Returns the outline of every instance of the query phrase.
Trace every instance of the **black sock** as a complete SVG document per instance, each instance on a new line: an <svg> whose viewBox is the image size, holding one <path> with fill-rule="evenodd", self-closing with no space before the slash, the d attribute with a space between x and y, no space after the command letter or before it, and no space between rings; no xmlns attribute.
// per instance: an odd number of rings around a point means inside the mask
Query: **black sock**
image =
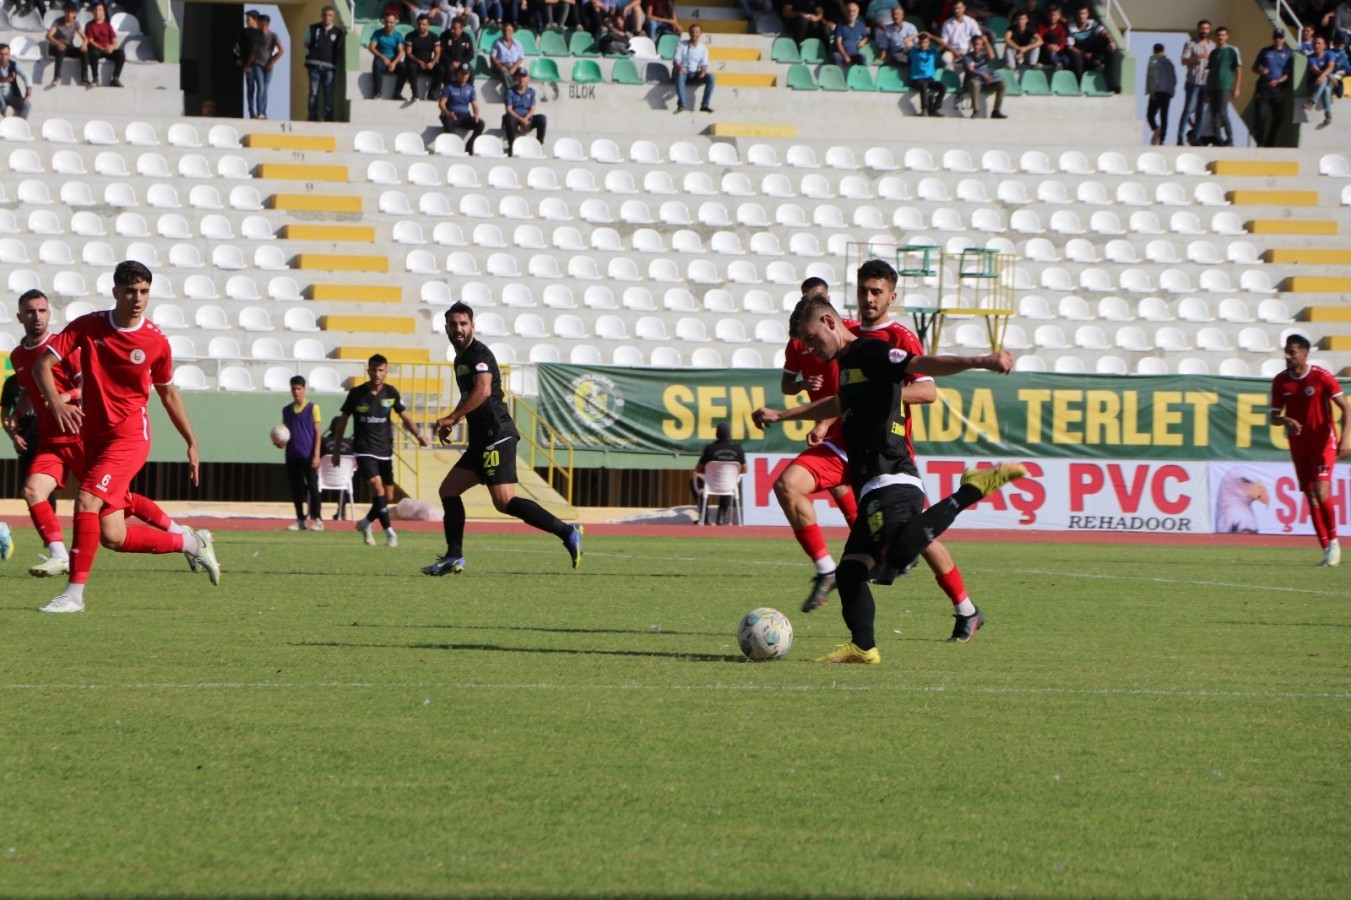
<svg viewBox="0 0 1351 900"><path fill-rule="evenodd" d="M377 519L386 531L390 528L390 520L386 498L382 495L378 495L373 501L371 511L371 518L373 521Z"/></svg>
<svg viewBox="0 0 1351 900"><path fill-rule="evenodd" d="M906 524L905 528L891 541L886 554L886 563L901 572L951 525L959 514L983 498L984 494L975 485L964 485L951 495L927 509Z"/></svg>
<svg viewBox="0 0 1351 900"><path fill-rule="evenodd" d="M572 527L549 512L534 501L523 497L513 497L506 506L505 512L540 530L554 534L564 540L572 532Z"/></svg>
<svg viewBox="0 0 1351 900"><path fill-rule="evenodd" d="M840 563L835 573L844 621L850 632L853 643L861 650L867 651L876 646L874 628L875 604L868 582L868 568L860 561L851 559Z"/></svg>
<svg viewBox="0 0 1351 900"><path fill-rule="evenodd" d="M443 529L447 546L446 556L457 558L462 555L462 547L465 522L465 509L461 496L441 497L444 514Z"/></svg>

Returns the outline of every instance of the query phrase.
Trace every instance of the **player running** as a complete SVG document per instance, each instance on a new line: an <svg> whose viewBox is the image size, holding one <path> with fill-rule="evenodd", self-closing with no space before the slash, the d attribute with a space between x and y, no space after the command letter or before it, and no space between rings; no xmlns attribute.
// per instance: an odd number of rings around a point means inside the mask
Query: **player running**
<svg viewBox="0 0 1351 900"><path fill-rule="evenodd" d="M29 567L29 574L38 577L58 576L69 572L69 558L58 519L49 500L55 490L64 488L68 475L82 482L85 468L83 447L80 434L63 433L51 410L42 402L33 409L38 419L37 439L22 493L35 528L46 547L47 557L41 562ZM25 330L25 339L10 353L16 376L27 398L41 397L35 375L35 363L44 355L53 336L49 329L51 311L48 299L39 289L23 293L18 302L18 317ZM141 495L128 493L128 512L160 530L182 534L190 534L192 529L174 522L156 503ZM52 372L60 399L78 405L81 352L76 348L53 367ZM16 446L26 439L15 434ZM189 555L189 563L196 572L195 561Z"/></svg>
<svg viewBox="0 0 1351 900"><path fill-rule="evenodd" d="M139 262L123 261L113 271L114 308L81 316L48 341L45 352L33 365L36 385L56 422L56 433L79 434L83 440L85 471L75 505L74 534L67 587L41 610L54 613L72 613L84 610L84 589L100 544L118 552L149 553L185 552L198 562L217 586L221 578L209 530L178 533L127 525L125 515L130 503L129 485L149 457L151 443L148 402L152 386L177 430L186 442L191 484L199 484L198 446L182 398L172 381L172 357L168 341L155 325L145 318L152 280L151 271ZM78 350L82 363L82 408L59 390L54 369Z"/></svg>
<svg viewBox="0 0 1351 900"><path fill-rule="evenodd" d="M1335 505L1329 502L1330 482L1335 461L1351 457L1351 406L1336 378L1327 369L1307 363L1311 343L1303 335L1293 334L1287 338L1284 349L1286 370L1275 375L1272 385L1271 424L1284 425L1300 490L1305 494L1316 535L1324 552L1320 566L1339 566L1341 556L1338 542ZM1330 407L1335 401L1342 413L1340 440L1336 438Z"/></svg>
<svg viewBox="0 0 1351 900"><path fill-rule="evenodd" d="M371 508L355 526L367 545L374 545L373 524L377 519L385 531L387 547L398 547L398 537L391 525L388 506L394 499L392 415L397 414L406 430L424 447L428 446L415 421L406 415L399 391L387 383L388 361L382 354L374 354L368 361L369 381L352 389L345 400L339 417L332 430L336 447L343 437L348 419L354 418L353 450L358 472L367 482L372 498ZM336 449L331 459L334 466L340 465L340 454Z"/></svg>
<svg viewBox="0 0 1351 900"><path fill-rule="evenodd" d="M798 304L790 319L790 330L817 358L837 361L840 374L839 394L790 410L760 408L752 418L761 428L785 419L842 417L850 479L862 513L852 528L836 574L844 618L852 639L817 662L877 664L881 661L874 634L875 605L868 582L868 571L881 560L902 571L965 509L1027 471L1017 463L964 472L958 491L925 510L924 487L906 442L901 387L906 374L949 375L973 368L1006 373L1012 369L1012 355L1006 351L982 357L914 356L887 343L853 335L829 301L809 297Z"/></svg>
<svg viewBox="0 0 1351 900"><path fill-rule="evenodd" d="M461 398L449 415L435 421L436 434L442 443L448 443L452 429L462 421L467 425L468 437L466 449L445 477L439 490L444 512L443 526L447 545L446 554L421 570L428 575L461 574L466 566L462 548L465 522L462 494L477 484L485 484L497 511L516 517L533 527L561 538L575 568L580 565L582 554L582 527L567 524L530 499L515 496L518 432L504 401L499 367L492 351L474 336L473 307L458 301L445 312L446 332L455 353L455 375Z"/></svg>

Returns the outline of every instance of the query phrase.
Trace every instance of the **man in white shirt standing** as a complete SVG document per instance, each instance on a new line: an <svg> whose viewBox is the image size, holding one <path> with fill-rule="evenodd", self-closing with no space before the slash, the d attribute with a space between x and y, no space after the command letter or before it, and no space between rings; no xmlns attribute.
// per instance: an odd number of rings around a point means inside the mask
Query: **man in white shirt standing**
<svg viewBox="0 0 1351 900"><path fill-rule="evenodd" d="M947 45L950 52L944 53L944 61L950 68L962 57L970 52L973 40L984 32L974 18L966 16L966 4L958 0L952 7L953 16L942 24L940 37L943 43Z"/></svg>
<svg viewBox="0 0 1351 900"><path fill-rule="evenodd" d="M700 24L692 24L689 29L689 38L678 45L673 60L673 77L675 82L678 102L676 113L691 111L687 96L687 85L704 85L700 111L708 113L714 112L710 105L716 81L714 75L708 71L708 50L701 44L702 30Z"/></svg>

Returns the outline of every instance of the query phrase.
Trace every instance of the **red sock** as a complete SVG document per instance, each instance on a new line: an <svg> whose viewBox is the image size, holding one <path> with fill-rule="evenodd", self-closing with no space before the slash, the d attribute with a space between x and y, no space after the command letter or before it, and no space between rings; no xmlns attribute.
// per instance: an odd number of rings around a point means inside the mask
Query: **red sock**
<svg viewBox="0 0 1351 900"><path fill-rule="evenodd" d="M55 513L48 501L44 500L29 508L30 517L38 533L46 545L63 541L63 533Z"/></svg>
<svg viewBox="0 0 1351 900"><path fill-rule="evenodd" d="M172 533L142 526L128 526L124 542L119 552L162 554L183 551L183 535Z"/></svg>
<svg viewBox="0 0 1351 900"><path fill-rule="evenodd" d="M817 561L829 555L823 535L818 525L812 524L800 529L794 529L794 536L812 561Z"/></svg>
<svg viewBox="0 0 1351 900"><path fill-rule="evenodd" d="M100 518L98 513L90 512L76 512L74 516L73 543L70 555L70 572L69 581L73 584L83 584L87 582L95 557L100 546Z"/></svg>
<svg viewBox="0 0 1351 900"><path fill-rule="evenodd" d="M1323 517L1324 530L1327 536L1329 542L1337 540L1336 509L1329 497L1329 502L1322 504L1319 508Z"/></svg>
<svg viewBox="0 0 1351 900"><path fill-rule="evenodd" d="M129 493L129 513L134 516L162 531L167 531L173 520L153 501L146 497L133 493Z"/></svg>
<svg viewBox="0 0 1351 900"><path fill-rule="evenodd" d="M835 499L838 506L845 518L848 526L852 528L857 517L858 509L856 498L851 490L842 497L836 497Z"/></svg>
<svg viewBox="0 0 1351 900"><path fill-rule="evenodd" d="M1329 540L1321 506L1310 506L1309 511L1311 521L1321 547L1327 548Z"/></svg>
<svg viewBox="0 0 1351 900"><path fill-rule="evenodd" d="M946 573L934 576L937 584L949 598L954 606L958 605L969 598L966 591L962 577L958 568L955 567Z"/></svg>

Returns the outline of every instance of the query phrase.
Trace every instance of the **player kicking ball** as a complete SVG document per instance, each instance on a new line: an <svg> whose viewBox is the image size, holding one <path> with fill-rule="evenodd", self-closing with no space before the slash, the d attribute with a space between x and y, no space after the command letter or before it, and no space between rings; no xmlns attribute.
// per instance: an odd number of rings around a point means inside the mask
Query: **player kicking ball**
<svg viewBox="0 0 1351 900"><path fill-rule="evenodd" d="M448 443L452 429L462 421L468 426L468 446L446 476L439 490L444 512L443 526L447 545L446 554L421 570L428 575L461 574L466 566L462 548L465 520L463 493L480 482L486 486L496 509L561 538L575 569L580 565L582 554L582 530L558 519L533 500L515 496L518 432L504 402L500 371L492 350L474 337L473 307L458 301L445 314L447 335L455 353L454 368L461 399L449 415L435 421L435 432L442 443Z"/></svg>
<svg viewBox="0 0 1351 900"><path fill-rule="evenodd" d="M151 448L148 401L153 387L173 424L185 441L192 485L199 484L198 446L182 398L172 381L172 356L167 339L145 316L151 288L152 272L139 262L123 261L113 272L114 308L78 317L47 343L47 352L33 363L37 385L62 434L79 434L83 440L85 472L75 503L74 534L66 589L40 610L53 613L74 613L84 610L84 589L100 545L119 552L160 553L184 552L206 570L214 586L220 583L220 572L208 530L182 534L126 524L125 516L130 504L129 484L145 464ZM78 351L82 357L82 407L62 397L53 372L59 363Z"/></svg>
<svg viewBox="0 0 1351 900"><path fill-rule="evenodd" d="M874 631L875 604L868 581L869 571L881 561L903 572L963 511L1012 480L1027 475L1023 465L1007 464L964 472L957 491L925 510L924 486L906 440L901 389L907 374L940 377L971 369L984 369L1005 374L1012 369L1012 355L1006 351L981 357L915 356L886 342L853 335L828 300L811 296L799 302L790 319L790 332L821 360L836 360L839 372L838 394L791 410L760 408L752 418L762 428L785 419L841 417L850 478L861 512L850 531L836 575L843 616L852 639L816 662L881 664Z"/></svg>

